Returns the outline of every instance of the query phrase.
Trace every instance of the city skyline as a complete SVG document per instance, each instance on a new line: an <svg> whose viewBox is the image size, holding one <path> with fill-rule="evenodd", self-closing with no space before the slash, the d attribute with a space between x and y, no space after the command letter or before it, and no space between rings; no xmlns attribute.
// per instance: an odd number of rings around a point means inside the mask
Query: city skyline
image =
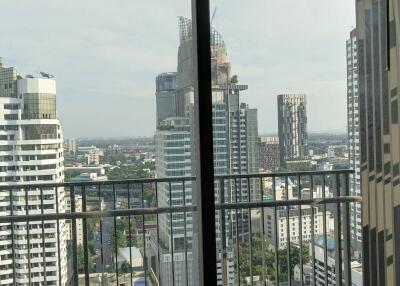
<svg viewBox="0 0 400 286"><path fill-rule="evenodd" d="M310 0L285 1L273 0L253 0L244 6L241 0L196 0L136 2L121 0L113 4L107 0L67 1L57 5L50 0L36 0L35 5L16 0L4 5L5 14L0 45L0 259L0 286L64 286L75 285L162 286L319 285L400 285L400 232L400 197L397 193L400 183L399 121L400 47L399 1L345 0L330 1Z"/></svg>
<svg viewBox="0 0 400 286"><path fill-rule="evenodd" d="M100 5L91 5L90 1L78 4L83 12L76 12L77 2L73 1L59 5L44 0L32 5L16 1L4 4L9 14L29 18L26 11L31 11L41 20L31 22L28 30L23 23L16 23L13 27L6 25L0 28L4 39L0 45L0 53L6 66L18 66L23 75L31 71L43 71L55 74L58 85L59 116L65 130L66 137L111 137L152 136L155 124L154 108L155 104L154 77L161 71L176 71L177 48L179 40L176 34L176 20L179 15L190 15L190 0L174 5L163 3L136 3L131 5L123 0L120 5L110 5L105 1ZM269 2L264 4L260 2L249 5L249 13L238 13L240 6L238 1L229 3L221 0L211 4L219 8L212 24L224 34L231 47L228 55L234 65L233 74L240 74L239 81L248 84L251 88L243 94L247 102L259 109L260 134L277 133L276 94L289 92L306 93L309 98L309 132L319 131L346 132L346 114L337 110L345 110L346 76L344 40L353 23L353 5L343 1L334 4L314 3L322 13L314 19L304 19L301 33L281 42L282 31L289 33L300 16L294 16L286 23L281 23L271 11L285 9L290 4ZM339 23L324 21L323 11L334 9L344 20ZM157 13L147 18L145 12L131 20L130 11L154 11L153 4L165 13ZM303 15L308 5L304 0L295 5L299 15ZM260 8L266 8L264 17L254 21L253 12ZM90 8L97 17L88 23L85 19ZM239 18L237 23L223 24L234 15ZM333 96L338 96L327 109L325 102ZM312 22L319 19L322 29L314 28ZM331 34L323 36L323 29L329 29ZM251 27L260 27L251 33L246 32ZM294 58L293 49L302 56ZM74 10L74 22L68 17ZM246 21L255 25L239 25ZM139 29L146 25L146 34ZM271 28L280 22L279 29ZM5 23L10 22L5 14ZM333 115L337 120L328 120ZM141 122L140 129L135 122ZM248 35L243 43L243 35ZM44 39L39 42L32 39ZM30 49L25 49L28 42Z"/></svg>

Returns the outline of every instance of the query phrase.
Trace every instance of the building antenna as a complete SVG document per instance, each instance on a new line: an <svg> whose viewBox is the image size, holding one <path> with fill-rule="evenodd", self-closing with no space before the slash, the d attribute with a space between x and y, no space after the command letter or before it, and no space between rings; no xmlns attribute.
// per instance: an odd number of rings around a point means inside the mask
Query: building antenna
<svg viewBox="0 0 400 286"><path fill-rule="evenodd" d="M217 8L216 6L213 11L213 13L210 21L210 25L212 25L214 19L216 14Z"/></svg>

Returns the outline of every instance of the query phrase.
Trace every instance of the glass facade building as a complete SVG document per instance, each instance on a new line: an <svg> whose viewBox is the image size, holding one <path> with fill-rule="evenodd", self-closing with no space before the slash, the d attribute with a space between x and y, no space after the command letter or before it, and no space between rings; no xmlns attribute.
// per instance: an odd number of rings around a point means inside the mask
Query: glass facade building
<svg viewBox="0 0 400 286"><path fill-rule="evenodd" d="M156 118L157 126L166 118L175 116L176 112L175 111L175 100L176 78L176 72L170 72L168 73L162 73L156 77Z"/></svg>
<svg viewBox="0 0 400 286"><path fill-rule="evenodd" d="M34 93L33 93L23 95L24 103L24 108L23 119L56 119L56 97L54 94Z"/></svg>

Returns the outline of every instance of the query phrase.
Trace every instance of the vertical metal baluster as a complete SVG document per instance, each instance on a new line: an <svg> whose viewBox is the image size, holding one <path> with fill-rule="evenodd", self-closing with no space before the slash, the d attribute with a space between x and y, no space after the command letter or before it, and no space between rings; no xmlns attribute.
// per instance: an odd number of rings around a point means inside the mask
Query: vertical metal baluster
<svg viewBox="0 0 400 286"><path fill-rule="evenodd" d="M262 273L263 285L266 286L265 264L265 228L264 211L264 207L261 207L261 221L260 219L261 224L262 236L261 234L262 239L261 243L262 249ZM260 181L260 185L261 191L260 189L261 197L261 201L264 201L264 190L263 177L261 176L259 177Z"/></svg>
<svg viewBox="0 0 400 286"><path fill-rule="evenodd" d="M228 219L228 223L229 229L228 227L228 232L229 250L231 251L232 255L231 259L234 259L234 255L233 251L234 247L233 248L234 240L235 226L233 217L234 215L234 210L232 209L228 209L226 215L226 219ZM231 178L227 178L227 185L226 183L228 193L226 195L227 200L226 203L234 203L234 195L233 190L234 190Z"/></svg>
<svg viewBox="0 0 400 286"><path fill-rule="evenodd" d="M235 217L236 223L236 236L237 254L237 269L238 281L238 285L240 285L240 263L239 265L240 259L240 252L239 233L239 229L238 212L238 208L236 205L235 210L235 214L236 218ZM238 202L238 193L237 180L235 177L234 181L235 189L235 201L237 205Z"/></svg>
<svg viewBox="0 0 400 286"><path fill-rule="evenodd" d="M171 181L169 181L169 205L171 209L170 210L170 230L171 236L170 241L171 247L171 261L172 285L175 285L175 278L174 259L174 249L173 230L173 221L172 223L173 218L172 205L173 207L172 200L172 190Z"/></svg>
<svg viewBox="0 0 400 286"><path fill-rule="evenodd" d="M88 245L87 226L87 218L85 217L81 220L83 220L83 241L84 261L85 281L85 286L89 286L89 260ZM86 193L85 186L83 185L81 186L82 190L82 212L86 214Z"/></svg>
<svg viewBox="0 0 400 286"><path fill-rule="evenodd" d="M118 259L118 254L117 235L117 218L115 214L114 217L114 235L115 253L115 262L116 276L117 286L119 285L119 278ZM113 192L113 196L114 210L118 209L115 207L117 206L116 201L117 198L116 193L115 185L113 182L112 186Z"/></svg>
<svg viewBox="0 0 400 286"><path fill-rule="evenodd" d="M160 257L160 246L159 227L159 214L157 211L156 216L156 227L157 245L157 256L158 261L157 272L158 282L160 286L161 286L160 267L161 262ZM159 206L158 201L158 185L156 181L155 183L155 192L156 206L157 210Z"/></svg>
<svg viewBox="0 0 400 286"><path fill-rule="evenodd" d="M275 239L275 266L276 264L275 271L276 281L276 285L279 286L280 282L279 271L279 259L278 255L279 247L279 240L278 225L278 221L279 217L277 215L277 207L275 204L274 209L274 219ZM273 200L276 204L277 199L276 196L276 180L275 176L272 176L272 190Z"/></svg>
<svg viewBox="0 0 400 286"><path fill-rule="evenodd" d="M335 217L336 215L335 222L335 277L336 285L342 285L342 254L341 239L342 241L341 232L341 204L336 202L335 207ZM340 175L336 173L335 179L336 177L336 188L335 197L340 197Z"/></svg>
<svg viewBox="0 0 400 286"><path fill-rule="evenodd" d="M311 235L312 255L312 261L313 285L316 286L316 281L315 262L315 231L314 226L315 222L314 218L315 214L315 210L314 212L315 206L313 205L311 205ZM310 195L311 199L314 199L314 191L313 193L314 187L314 179L313 175L310 175Z"/></svg>
<svg viewBox="0 0 400 286"><path fill-rule="evenodd" d="M131 225L131 216L129 213L128 219L129 237L129 250L130 264L129 262L130 268L130 281L133 281L132 263L132 242ZM128 209L132 208L131 207L130 196L130 185L131 184L127 183L127 191Z"/></svg>
<svg viewBox="0 0 400 286"><path fill-rule="evenodd" d="M16 270L15 265L15 250L14 231L14 222L13 220L10 224L11 228L11 236L12 254L12 264L13 270L12 268L13 283L11 283L15 286L16 283L15 278L16 280L15 274ZM10 216L13 216L13 203L12 188L10 188L9 190L9 194L10 212Z"/></svg>
<svg viewBox="0 0 400 286"><path fill-rule="evenodd" d="M76 217L72 219L72 240L73 246L72 244L73 260L73 273L74 285L77 286L78 284L78 269L77 248L77 236L76 221ZM70 191L71 212L73 214L77 213L76 212L75 199L75 193L74 186L71 186Z"/></svg>
<svg viewBox="0 0 400 286"><path fill-rule="evenodd" d="M286 206L286 213L287 219L286 217L287 235L287 261L288 281L288 285L291 286L291 260L290 262L291 257L290 244L291 246L290 233L290 207L288 206ZM288 175L286 175L285 178L285 186L286 200L289 200L289 196L288 191L289 193L288 182Z"/></svg>
<svg viewBox="0 0 400 286"><path fill-rule="evenodd" d="M147 286L147 266L146 247L146 242L145 223L145 216L143 213L142 218L142 227L143 245L143 262L144 270L145 286ZM144 184L142 181L141 186L141 190L142 204L142 208L145 208L144 201Z"/></svg>
<svg viewBox="0 0 400 286"><path fill-rule="evenodd" d="M30 252L30 229L29 231L30 226L30 222L28 220L27 223L27 244L28 262L28 277L29 285L31 285L31 269ZM28 194L29 188L25 188L25 210L27 217L29 214L29 203Z"/></svg>
<svg viewBox="0 0 400 286"><path fill-rule="evenodd" d="M60 237L60 230L59 225L60 219L57 219L56 223L57 225L57 242L58 248L57 246L58 252L57 254L58 258L58 269L59 273L58 276L59 280L59 284L60 286L62 285L61 272L61 256ZM56 185L55 192L56 210L57 215L59 212L59 205L58 188Z"/></svg>
<svg viewBox="0 0 400 286"><path fill-rule="evenodd" d="M390 9L391 1L389 0L384 1L386 2L386 6L385 9L386 14L385 16L386 28L386 71L390 71L391 69L391 55L390 51L391 49L391 45L392 41L394 41L397 39L391 39L391 34L392 28L391 30L390 13Z"/></svg>
<svg viewBox="0 0 400 286"><path fill-rule="evenodd" d="M343 238L344 258L345 265L344 272L344 277L345 285L347 286L351 286L352 284L351 265L351 254L350 250L351 244L350 219L350 203L345 203L344 206L344 211L343 215L344 227L343 229L344 231L343 235L344 239ZM345 178L345 196L349 196L349 175L350 174L346 173L344 174Z"/></svg>
<svg viewBox="0 0 400 286"><path fill-rule="evenodd" d="M189 276L188 269L188 264L187 245L187 225L186 227L187 222L186 215L187 217L187 213L185 210L184 215L184 244L185 262L185 272L186 282L186 286L189 286L189 279L188 274ZM182 181L183 195L183 206L186 207L186 195L185 184L185 180Z"/></svg>
<svg viewBox="0 0 400 286"><path fill-rule="evenodd" d="M223 205L225 201L224 196L225 196L224 187L224 179L220 179L220 200L221 208L220 212L221 238L221 244L222 248L221 251L222 277L222 285L226 286L227 284L228 286L227 275L227 261L226 240L226 228L225 215L225 211L223 207Z"/></svg>
<svg viewBox="0 0 400 286"><path fill-rule="evenodd" d="M299 250L300 256L300 285L303 286L303 256L302 252L303 242L302 235L303 237L302 218L302 205L300 205L298 206L299 210L299 240L300 252ZM298 198L301 199L302 199L301 181L301 177L299 174L298 179L298 190L299 194Z"/></svg>
<svg viewBox="0 0 400 286"><path fill-rule="evenodd" d="M42 219L42 240L43 254L42 252L43 258L43 264L44 282L43 280L44 285L47 285L47 281L46 262L46 255L45 240L44 235L45 237L44 219ZM43 189L44 188L40 187L40 191L41 207L41 213L43 216L44 212L43 195Z"/></svg>
<svg viewBox="0 0 400 286"><path fill-rule="evenodd" d="M104 218L100 217L100 236L101 258L102 280L103 282L104 276L104 260L103 243L103 219ZM101 194L101 186L99 183L98 188L98 195L100 207L100 211L104 211L102 209L101 199L102 201Z"/></svg>
<svg viewBox="0 0 400 286"><path fill-rule="evenodd" d="M242 232L240 237L243 242L244 242L244 208L241 208L239 214L240 212L240 223L241 227L240 228ZM239 179L240 193L240 202L243 202L245 199L245 195L243 191L243 180L241 179Z"/></svg>
<svg viewBox="0 0 400 286"><path fill-rule="evenodd" d="M327 243L327 227L326 212L327 206L326 208L326 204L324 201L323 208L323 227L324 251L324 270L325 276L324 274L325 281L325 285L328 285L328 270L327 266L328 262ZM326 178L324 174L323 176L322 195L324 200L326 197Z"/></svg>
<svg viewBox="0 0 400 286"><path fill-rule="evenodd" d="M248 208L248 212L249 228L249 241L250 259L250 282L251 286L253 286L254 282L253 279L253 258L252 239L252 227L251 212L251 208ZM251 201L251 197L250 180L248 176L247 178L247 182L248 202L250 203Z"/></svg>

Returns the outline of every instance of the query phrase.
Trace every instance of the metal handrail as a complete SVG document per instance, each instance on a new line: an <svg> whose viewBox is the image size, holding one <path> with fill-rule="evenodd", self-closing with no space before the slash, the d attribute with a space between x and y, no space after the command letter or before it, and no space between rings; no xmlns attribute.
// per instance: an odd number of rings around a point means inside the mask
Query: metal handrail
<svg viewBox="0 0 400 286"><path fill-rule="evenodd" d="M160 259L159 215L169 215L170 246L174 243L173 222L173 214L184 213L184 229L185 241L188 230L186 228L186 215L199 211L197 201L187 203L185 196L190 183L196 181L194 176L176 177L61 183L34 183L4 186L0 186L0 191L8 193L10 209L3 211L6 215L0 216L0 223L5 224L42 222L42 234L44 231L44 221L56 221L58 233L60 221L70 221L73 269L72 280L75 286L82 277L78 276L78 265L77 224L80 219L83 234L84 284L89 286L89 259L87 230L88 232L88 220L94 218L100 220L101 268L104 272L103 247L104 243L102 228L105 218L113 218L114 238L116 240L116 219L121 216L129 219L129 238L131 242L131 218L137 216L142 217L142 238L145 242L145 215L152 215L156 221L156 234L155 241L158 263ZM253 258L256 253L252 244L252 219L245 218L254 210L261 210L262 236L266 235L264 227L264 210L271 208L276 216L279 209L286 213L285 219L287 224L287 245L291 245L288 223L290 217L298 217L300 221L298 233L302 233L301 217L307 212L299 206L310 206L311 218L311 241L314 242L314 208L319 205L324 219L324 240L327 234L326 223L327 205L331 204L334 208L332 214L335 218L334 238L343 237L343 241L336 241L335 250L339 255L335 258L335 272L339 273L337 280L343 281L346 286L351 285L350 252L350 240L349 203L361 203L361 196L350 196L348 177L354 170L340 170L285 172L221 175L214 176L214 201L216 213L209 213L209 217L220 216L219 226L222 237L218 240L217 249L221 255L220 262L223 274L222 279L224 285L228 285L228 249L234 246L238 261L241 247L249 247L250 281L254 286L253 273ZM98 208L92 211L87 210L87 198L89 191L100 199L102 193L109 195L111 190L113 197L109 200L114 204L102 210ZM45 191L54 191L55 199L55 212L47 213L44 208L45 197L43 195L44 188L53 188ZM71 202L70 211L58 210L58 191L64 188ZM40 190L40 209L30 212L29 206L28 193ZM14 209L13 191L25 192L25 210ZM156 199L146 208L144 201L144 186L147 184L151 185ZM285 181L285 199L279 200L276 196L277 183L282 177ZM289 178L295 178L293 183L298 185L299 193L292 198L288 197ZM167 200L159 207L158 187L165 183ZM322 181L321 197L314 197L314 179L320 177ZM273 200L266 200L264 185L267 181L271 183L273 192ZM133 186L138 185L136 193L141 204L136 207L131 202ZM148 269L146 251L144 246L143 252L144 278L152 268ZM326 196L326 178L332 178L332 196ZM82 196L82 211L76 211L76 193ZM181 201L173 203L172 192L182 193ZM188 275L188 251L185 243L185 275ZM256 188L257 196L253 199L250 194L253 184L259 185L261 189ZM287 247L287 269L291 269L291 251ZM324 245L325 274L327 274L327 249ZM117 207L117 196L127 203L121 207ZM279 271L276 267L276 285L280 284ZM311 261L315 261L315 246L312 246ZM237 268L237 281L242 281L240 268ZM117 283L119 279L120 269L116 266L115 271ZM171 248L171 264L174 265L174 248ZM31 230L27 227L26 231L28 246ZM288 271L288 282L290 286L293 274ZM276 247L279 247L277 231L274 238ZM233 245L227 245L228 232L232 241ZM278 252L275 250L275 264L279 262ZM275 217L273 222L276 229L279 216ZM248 230L243 233L243 224L247 225ZM60 248L60 237L57 235L58 243L56 247ZM310 186L301 183L303 177ZM261 263L265 266L264 251ZM301 273L303 265L302 257L300 257ZM226 198L228 190L232 199ZM14 245L14 235L11 235L12 245ZM300 238L299 245L303 246L304 242ZM313 267L313 279L315 279L315 267ZM59 281L61 281L61 269L59 269ZM157 278L160 279L161 272L157 272ZM43 245L45 245L44 234L42 235ZM299 211L292 215L292 209ZM226 228L228 222L232 230ZM175 273L171 271L173 282ZM116 255L113 261L117 266ZM302 195L304 189L308 195ZM115 253L119 252L116 244ZM244 191L244 197L239 194ZM42 262L46 262L45 255Z"/></svg>
<svg viewBox="0 0 400 286"><path fill-rule="evenodd" d="M197 177L191 176L178 176L176 177L154 178L130 179L115 180L99 181L93 181L71 182L47 183L32 183L24 184L6 185L0 186L0 190L7 190L17 188L23 189L24 188L37 188L66 187L99 186L109 185L143 184L153 183L170 182L195 181Z"/></svg>
<svg viewBox="0 0 400 286"><path fill-rule="evenodd" d="M122 216L147 215L183 212L195 212L198 208L194 205L180 206L154 207L120 209L100 211L69 212L61 213L53 213L20 215L0 216L0 223L23 222L45 220L59 220L72 219L95 218ZM319 205L339 203L350 203L361 202L363 198L356 196L344 196L340 197L305 199L280 200L272 201L260 201L224 203L220 203L216 204L216 210L242 209L287 206L314 205Z"/></svg>
<svg viewBox="0 0 400 286"><path fill-rule="evenodd" d="M349 169L339 169L335 170L331 170L311 171L296 171L292 172L288 171L279 172L261 173L238 174L220 175L218 175L214 176L216 180L225 179L237 179L244 178L242 179L253 178L261 178L259 177L266 178L283 177L312 176L310 175L317 176L329 175L346 174L353 174L355 170Z"/></svg>
<svg viewBox="0 0 400 286"><path fill-rule="evenodd" d="M117 180L97 181L67 182L51 183L34 183L9 185L0 186L0 190L8 190L14 188L29 188L62 187L70 187L93 186L113 185L124 184L133 184L171 182L196 181L196 176L170 176L172 177L154 178L128 179ZM239 174L221 175L214 175L215 180L249 178L268 178L281 177L304 176L321 176L326 175L349 174L353 174L355 170L347 169L341 169L337 170L309 171L282 172L260 173Z"/></svg>

